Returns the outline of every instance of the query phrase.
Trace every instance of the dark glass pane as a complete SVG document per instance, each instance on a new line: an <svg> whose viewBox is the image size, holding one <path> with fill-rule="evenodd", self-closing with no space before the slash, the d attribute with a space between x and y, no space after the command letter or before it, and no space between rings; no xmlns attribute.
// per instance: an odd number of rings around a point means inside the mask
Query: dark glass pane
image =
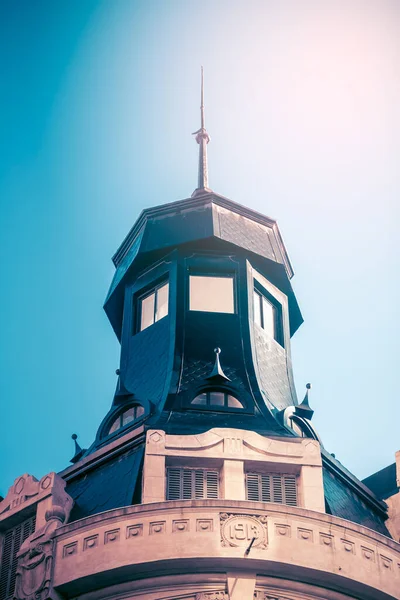
<svg viewBox="0 0 400 600"><path fill-rule="evenodd" d="M237 399L234 396L228 395L228 403L227 401L228 407L239 408L244 408L243 404Z"/></svg>
<svg viewBox="0 0 400 600"><path fill-rule="evenodd" d="M144 413L144 408L141 406L137 406L136 409L136 418L140 418Z"/></svg>
<svg viewBox="0 0 400 600"><path fill-rule="evenodd" d="M135 417L135 410L134 406L123 413L122 418L122 426L123 426L133 421Z"/></svg>
<svg viewBox="0 0 400 600"><path fill-rule="evenodd" d="M118 417L112 424L109 431L110 434L114 432L120 428L120 417Z"/></svg>
<svg viewBox="0 0 400 600"><path fill-rule="evenodd" d="M141 301L141 318L140 329L141 331L148 327L154 323L154 316L155 294L153 293L148 296Z"/></svg>
<svg viewBox="0 0 400 600"><path fill-rule="evenodd" d="M191 401L191 404L198 405L206 405L207 401L207 398L205 393L199 395Z"/></svg>
<svg viewBox="0 0 400 600"><path fill-rule="evenodd" d="M210 405L213 406L224 406L225 394L222 392L210 392Z"/></svg>

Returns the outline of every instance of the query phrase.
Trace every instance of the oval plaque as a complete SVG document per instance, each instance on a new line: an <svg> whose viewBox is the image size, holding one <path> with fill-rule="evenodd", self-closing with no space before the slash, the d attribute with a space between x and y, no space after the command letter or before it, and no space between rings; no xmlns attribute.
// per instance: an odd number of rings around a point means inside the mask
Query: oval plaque
<svg viewBox="0 0 400 600"><path fill-rule="evenodd" d="M266 548L267 544L267 537L266 518L247 515L224 515L221 515L221 530L222 544L225 546L230 546L248 548L252 542L252 547Z"/></svg>

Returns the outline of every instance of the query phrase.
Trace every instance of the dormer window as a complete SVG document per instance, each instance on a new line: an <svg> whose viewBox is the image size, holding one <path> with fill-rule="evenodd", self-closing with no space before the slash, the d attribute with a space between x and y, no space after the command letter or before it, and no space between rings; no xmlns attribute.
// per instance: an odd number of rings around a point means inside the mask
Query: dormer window
<svg viewBox="0 0 400 600"><path fill-rule="evenodd" d="M140 405L134 405L129 408L123 412L119 414L119 416L113 421L111 426L108 432L109 435L132 422L137 420L144 415L144 408Z"/></svg>
<svg viewBox="0 0 400 600"><path fill-rule="evenodd" d="M163 282L163 283L154 288L139 300L139 330L142 331L161 319L168 315L168 308L169 286L168 282Z"/></svg>
<svg viewBox="0 0 400 600"><path fill-rule="evenodd" d="M193 399L190 404L196 407L210 409L232 409L230 408L239 409L245 409L244 404L231 394L223 391L205 391Z"/></svg>
<svg viewBox="0 0 400 600"><path fill-rule="evenodd" d="M189 280L189 309L192 311L227 313L233 314L235 312L234 291L234 279L232 275L222 275L218 276L212 275L190 275Z"/></svg>
<svg viewBox="0 0 400 600"><path fill-rule="evenodd" d="M262 294L255 288L253 293L254 307L254 321L263 329L267 332L270 337L277 339L277 308Z"/></svg>

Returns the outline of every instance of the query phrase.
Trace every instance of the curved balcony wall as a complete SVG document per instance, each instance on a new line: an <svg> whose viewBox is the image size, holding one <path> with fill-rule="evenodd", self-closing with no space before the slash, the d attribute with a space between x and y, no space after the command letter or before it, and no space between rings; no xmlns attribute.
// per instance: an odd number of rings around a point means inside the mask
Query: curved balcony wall
<svg viewBox="0 0 400 600"><path fill-rule="evenodd" d="M338 600L351 597L366 600L400 599L400 545L389 538L345 520L307 509L255 502L224 500L192 500L161 502L127 507L102 513L61 527L57 530L54 587L67 597L94 599L105 598L142 598L146 600L180 598L202 600L232 600L248 598L283 600L320 598Z"/></svg>

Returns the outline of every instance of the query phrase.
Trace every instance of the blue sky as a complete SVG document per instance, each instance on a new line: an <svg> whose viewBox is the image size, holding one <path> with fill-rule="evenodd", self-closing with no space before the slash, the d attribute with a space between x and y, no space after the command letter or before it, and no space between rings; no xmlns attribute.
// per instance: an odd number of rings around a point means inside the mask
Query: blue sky
<svg viewBox="0 0 400 600"><path fill-rule="evenodd" d="M293 283L306 321L293 339L293 360L299 397L310 380L315 423L328 450L361 478L394 461L400 412L397 398L399 271L398 221L400 128L400 4L395 0L186 1L82 0L3 0L0 5L0 222L2 289L0 299L2 432L0 438L0 492L4 495L15 478L26 471L38 477L65 467L73 453L72 432L76 432L83 447L89 445L113 398L120 349L101 307L113 274L111 256L143 208L188 197L196 186L197 146L190 133L199 127L199 70L203 63L206 77L206 121L212 140L209 146L210 186L219 193L277 219L296 273Z"/></svg>

